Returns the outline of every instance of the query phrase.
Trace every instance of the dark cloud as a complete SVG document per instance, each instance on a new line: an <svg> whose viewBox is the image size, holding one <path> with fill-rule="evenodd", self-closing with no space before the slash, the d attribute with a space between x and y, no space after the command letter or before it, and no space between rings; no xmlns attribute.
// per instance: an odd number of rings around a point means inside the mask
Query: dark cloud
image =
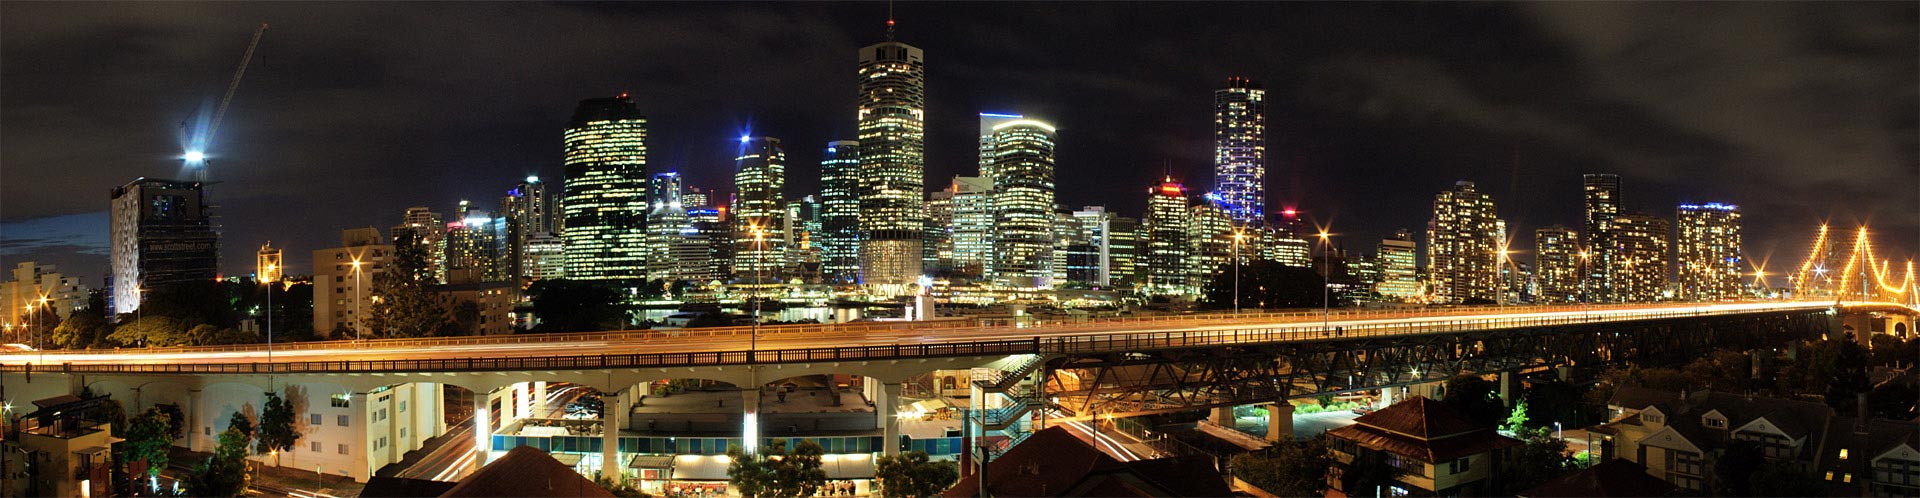
<svg viewBox="0 0 1920 498"><path fill-rule="evenodd" d="M1916 153L1917 6L1910 3L1275 3L909 3L897 4L901 39L926 48L929 62L929 186L972 171L973 114L984 110L1022 112L1058 123L1061 201L1070 206L1106 204L1129 214L1142 208L1145 186L1169 169L1197 186L1209 183L1210 90L1228 75L1260 78L1269 87L1274 202L1304 207L1366 249L1365 239L1425 223L1433 192L1464 178L1495 194L1518 231L1579 220L1578 174L1603 170L1627 175L1628 208L1670 215L1677 202L1715 200L1746 206L1753 252L1796 253L1817 221L1871 220L1889 243L1911 249L1920 237L1920 153ZM449 208L463 197L487 206L522 175L559 178L559 129L578 99L631 91L650 112L654 169L679 168L697 185L725 188L736 136L746 130L788 139L791 197L816 190L818 148L852 134L855 48L882 38L883 3L37 3L5 2L0 11L0 218L6 248L33 244L13 228L23 220L103 210L109 189L138 176L174 176L180 124L218 95L254 26L273 23L214 148L229 271L247 271L253 248L269 239L290 249L289 265L299 272L309 250L334 245L339 228L392 225L408 205ZM92 276L104 271L104 257L78 263Z"/></svg>

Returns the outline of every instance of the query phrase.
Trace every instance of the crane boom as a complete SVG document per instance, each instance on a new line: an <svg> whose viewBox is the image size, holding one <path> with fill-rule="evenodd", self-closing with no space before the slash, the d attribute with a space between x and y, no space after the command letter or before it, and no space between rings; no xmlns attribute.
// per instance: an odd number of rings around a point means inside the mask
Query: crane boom
<svg viewBox="0 0 1920 498"><path fill-rule="evenodd" d="M217 107L206 135L208 143L214 137L234 96L260 40L269 25L264 22L256 31L238 66L222 99Z"/></svg>

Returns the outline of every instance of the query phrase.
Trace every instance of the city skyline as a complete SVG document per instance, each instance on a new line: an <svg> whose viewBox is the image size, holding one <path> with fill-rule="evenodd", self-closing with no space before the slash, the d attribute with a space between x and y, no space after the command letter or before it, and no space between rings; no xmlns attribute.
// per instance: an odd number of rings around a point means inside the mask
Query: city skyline
<svg viewBox="0 0 1920 498"><path fill-rule="evenodd" d="M1381 52L1411 51L1407 57L1356 67L1342 66L1380 54L1337 52L1301 57L1319 62L1296 69L1220 46L1159 56L1205 60L1240 55L1239 67L1188 61L1137 77L1124 107L1138 108L1139 124L1091 118L1083 97L1061 96L1089 86L1100 96L1111 96L1116 79L1035 85L1032 76L1003 83L982 83L981 71L1061 71L1088 64L1084 78L1112 77L1119 58L1101 59L1099 51L1075 45L1061 51L1080 58L1052 61L1018 57L989 66L980 63L1008 50L960 39L951 28L928 21L954 8L938 4L901 6L898 40L937 54L928 70L927 169L923 180L929 191L970 170L977 112L1014 112L1045 116L1062 130L1058 158L1059 203L1069 210L1096 204L1126 216L1144 216L1144 198L1137 193L1171 169L1175 180L1190 186L1212 185L1211 94L1229 76L1268 81L1268 211L1297 206L1319 221L1332 218L1338 246L1362 251L1396 229L1418 230L1430 212L1424 200L1456 180L1475 181L1498 199L1509 223L1508 233L1524 251L1533 229L1553 224L1579 225L1579 174L1601 172L1621 173L1628 191L1621 209L1669 215L1679 203L1729 202L1744 207L1747 251L1757 260L1770 254L1790 259L1805 249L1819 221L1847 228L1853 218L1871 218L1878 239L1903 249L1916 230L1914 199L1889 196L1878 212L1847 208L1877 185L1899 184L1913 173L1899 171L1899 164L1912 164L1912 143L1888 138L1911 130L1912 118L1898 115L1871 136L1896 150L1854 151L1863 154L1892 154L1882 168L1869 161L1834 168L1852 173L1829 189L1783 182L1780 173L1827 176L1791 154L1770 162L1749 144L1710 140L1712 133L1682 129L1672 123L1650 136L1705 144L1687 155L1720 156L1718 160L1665 157L1648 164L1683 165L1688 170L1663 175L1622 159L1647 152L1621 149L1620 156L1597 160L1551 125L1536 136L1475 121L1475 114L1515 103L1478 100L1483 109L1443 106L1442 99L1423 101L1370 76L1377 72L1434 70L1433 64L1415 64L1424 54L1451 83L1482 91L1501 84L1448 73L1445 53L1420 54L1416 47L1368 47ZM292 156L296 165L311 156L339 156L272 140L276 133L312 133L317 126L346 143L364 143L348 122L291 123L273 106L301 89L279 54L300 54L301 24L277 22L262 46L257 78L245 85L212 155L215 200L222 205L223 274L244 274L256 246L269 240L298 254L333 245L326 240L343 228L391 226L405 207L426 206L437 211L449 210L456 199L495 200L523 176L559 179L558 132L573 101L611 95L627 88L598 88L585 94L557 89L512 96L530 102L570 102L529 113L523 107L495 114L489 105L467 112L480 121L511 119L537 131L513 134L507 143L462 149L473 142L451 137L414 143L407 149L374 148L353 153L367 157L334 165L343 178L378 163L387 169L365 179L364 197L334 196L327 181L304 182L316 172L257 165ZM812 144L853 136L853 86L846 76L854 71L853 49L885 40L878 3L808 9L768 5L760 15L826 23L826 40L805 47L803 81L831 83L806 91L826 96L824 102L782 100L778 91L737 95L749 104L722 105L703 119L691 119L686 108L652 91L649 77L624 77L642 113L649 116L649 171L683 171L691 187L730 187L732 141L743 133L787 137L791 143ZM6 119L8 146L4 210L9 236L0 258L8 262L42 259L95 283L104 272L105 256L94 262L54 241L37 241L35 226L49 224L42 216L85 214L106 205L104 191L134 176L171 177L179 164L164 143L131 147L153 155L126 154L103 159L90 152L72 160L108 160L118 168L53 168L45 165L47 151L35 151L35 132L15 132L38 123L47 108L74 105L16 85L7 88L8 102L29 102ZM1415 13L1547 26L1564 9L1618 9L1624 17L1643 7L1544 7L1472 9L1439 6L1387 11L1319 5L1291 7L1317 19L1377 18L1381 30ZM219 74L228 64L252 24L236 22L231 28L242 35L218 36L227 26L204 33L171 33L176 41L201 47L180 56L184 74ZM168 124L189 117L199 100L152 98L137 113L165 116L148 123L115 123L148 131L129 137L172 137ZM1034 7L1000 6L961 24L991 27L1029 36L1064 36L1024 31L1009 12L1056 16L1079 11L1059 5ZM818 192L818 149L791 146L789 200ZM1563 38L1539 36L1535 50L1563 52L1553 64L1590 68L1578 36L1560 32ZM8 43L8 79L52 61L13 55L47 36L29 29L21 43ZM1585 120L1523 113L1551 124L1610 129L1612 120L1660 122L1659 116L1608 115ZM38 180L72 185L82 193L51 200L24 186ZM1750 14L1721 37L1737 38L1771 22L1767 16ZM1605 132L1586 137L1584 145L1629 144L1636 133ZM1343 95L1314 82L1318 78L1361 78L1362 84ZM708 69L730 74L751 69L751 60L714 65ZM250 11L273 10L249 6L226 9L229 16L277 17ZM365 82L344 85L354 93L380 94L381 84ZM212 90L217 83L162 90L189 94ZM1403 150L1379 153L1360 150L1355 141ZM618 18L620 9L563 9ZM1588 94L1567 107L1589 106L1608 99ZM724 27L767 21L744 16L719 23ZM1429 142L1455 133L1462 142L1441 147ZM1913 8L1892 8L1894 18L1912 18ZM302 262L288 261L289 273L309 273ZM1100 11L1096 24L1125 24ZM311 205L307 213L292 210L292 198ZM475 156L502 151L502 160L474 160ZM1329 96L1336 98L1321 107L1302 103ZM1911 93L1891 92L1880 97L1911 100ZM87 185L99 184L99 197L83 195ZM724 97L725 88L710 90L705 100ZM663 65L657 69L671 73L695 69ZM52 169L82 170L82 180ZM1351 106L1353 98L1387 107ZM417 182L421 175L458 178ZM108 150L128 151L131 138ZM1394 182L1377 181L1384 170L1392 173ZM23 83L30 87L40 82L29 72ZM396 195L389 183L413 188ZM277 188L295 184L322 192ZM14 21L8 21L8 33L21 33ZM395 155L420 159L395 163ZM1650 104L1636 112L1657 114ZM1792 48L1815 54L1827 49ZM1154 12L1154 5L1130 8Z"/></svg>

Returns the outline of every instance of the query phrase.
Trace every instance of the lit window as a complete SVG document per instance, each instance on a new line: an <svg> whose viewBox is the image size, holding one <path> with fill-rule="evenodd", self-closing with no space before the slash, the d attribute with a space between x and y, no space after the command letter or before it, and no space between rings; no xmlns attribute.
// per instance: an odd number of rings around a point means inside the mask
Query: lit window
<svg viewBox="0 0 1920 498"><path fill-rule="evenodd" d="M1849 450L1845 448L1840 449L1838 457L1840 460L1844 460L1848 459L1849 455Z"/></svg>
<svg viewBox="0 0 1920 498"><path fill-rule="evenodd" d="M1833 480L1834 476L1834 472L1830 471L1827 471L1824 476L1825 480L1829 481Z"/></svg>

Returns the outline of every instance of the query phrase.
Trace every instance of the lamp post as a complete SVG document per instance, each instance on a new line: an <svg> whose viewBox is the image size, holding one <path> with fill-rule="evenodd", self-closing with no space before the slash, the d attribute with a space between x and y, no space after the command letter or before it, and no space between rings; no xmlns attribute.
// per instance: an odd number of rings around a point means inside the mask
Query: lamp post
<svg viewBox="0 0 1920 498"><path fill-rule="evenodd" d="M1581 260L1580 268L1579 283L1580 291L1578 297L1578 301L1583 304L1587 303L1590 299L1587 284L1588 268L1590 253L1585 250L1581 250L1578 254Z"/></svg>
<svg viewBox="0 0 1920 498"><path fill-rule="evenodd" d="M1323 330L1329 328L1330 322L1329 316L1330 314L1330 263L1331 259L1330 246L1330 233L1323 229L1318 232L1318 236L1323 245Z"/></svg>
<svg viewBox="0 0 1920 498"><path fill-rule="evenodd" d="M1245 236L1243 231L1237 229L1233 236L1233 253L1234 273L1233 302L1234 312L1236 316L1241 312L1240 303L1240 268L1242 265L1240 246Z"/></svg>
<svg viewBox="0 0 1920 498"><path fill-rule="evenodd" d="M266 319L267 361L270 373L271 372L273 363L272 354L273 340L272 303L271 299L275 283L273 277L278 266L270 263L267 267L265 286L266 296Z"/></svg>
<svg viewBox="0 0 1920 498"><path fill-rule="evenodd" d="M364 316L362 303L363 285L363 279L362 262L356 258L351 261L352 270L356 277L355 294L355 311L356 315L354 335L354 341L358 342L363 334L364 322Z"/></svg>

